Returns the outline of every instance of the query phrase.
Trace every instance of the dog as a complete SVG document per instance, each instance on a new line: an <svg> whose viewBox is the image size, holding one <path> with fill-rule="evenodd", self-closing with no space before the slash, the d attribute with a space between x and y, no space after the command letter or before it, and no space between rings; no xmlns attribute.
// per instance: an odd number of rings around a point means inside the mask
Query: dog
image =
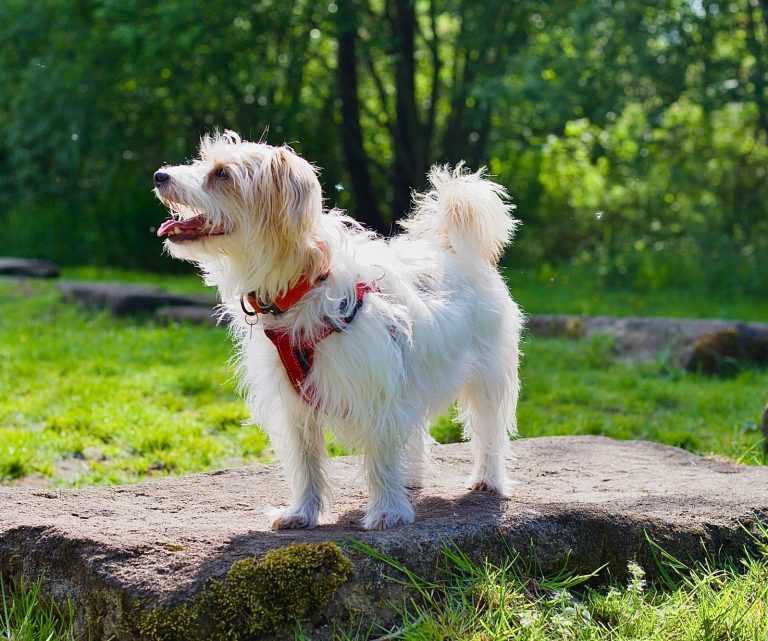
<svg viewBox="0 0 768 641"><path fill-rule="evenodd" d="M488 180L483 169L473 174L464 167L433 167L429 174L430 189L414 198L413 212L400 223L405 232L390 239L381 238L338 210L325 210L316 168L288 147L243 141L236 133L228 131L202 137L199 156L187 165L161 167L154 175L155 193L172 215L157 230L171 256L198 264L207 284L216 286L237 347L235 361L242 390L253 421L267 430L292 490L292 504L273 513L273 529L314 528L329 499L332 482L327 473L326 426L344 445L363 452L363 470L369 494L362 524L365 529L380 530L415 521L414 508L408 490L420 481L430 453L429 419L457 400L465 437L470 439L474 462L469 484L471 491L505 493L505 466L511 435L516 434L519 346L523 317L495 266L518 225L504 187Z"/></svg>

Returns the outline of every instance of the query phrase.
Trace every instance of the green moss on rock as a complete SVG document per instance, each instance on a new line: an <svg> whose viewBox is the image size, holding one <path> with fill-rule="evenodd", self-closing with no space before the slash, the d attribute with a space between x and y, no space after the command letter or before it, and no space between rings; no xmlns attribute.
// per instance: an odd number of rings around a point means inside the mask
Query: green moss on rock
<svg viewBox="0 0 768 641"><path fill-rule="evenodd" d="M213 580L204 590L188 603L171 610L160 608L150 610L138 605L132 618L130 634L149 641L190 641L196 639L227 639L233 641L248 641L290 625L295 621L310 618L327 604L340 586L350 578L354 567L334 543L312 544L296 544L268 552L262 559L247 558L233 564L222 581Z"/></svg>

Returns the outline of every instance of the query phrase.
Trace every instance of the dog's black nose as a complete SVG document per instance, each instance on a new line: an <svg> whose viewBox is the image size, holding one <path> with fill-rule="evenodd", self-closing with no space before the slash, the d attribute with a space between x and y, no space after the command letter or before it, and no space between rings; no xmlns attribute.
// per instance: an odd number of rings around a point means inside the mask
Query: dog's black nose
<svg viewBox="0 0 768 641"><path fill-rule="evenodd" d="M158 185L165 182L170 179L170 174L160 171L154 172L154 182Z"/></svg>

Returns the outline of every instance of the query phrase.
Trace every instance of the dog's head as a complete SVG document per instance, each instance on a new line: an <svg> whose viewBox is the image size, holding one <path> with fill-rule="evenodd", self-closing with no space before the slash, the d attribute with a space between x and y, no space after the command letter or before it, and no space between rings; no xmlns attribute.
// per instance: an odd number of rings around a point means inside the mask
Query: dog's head
<svg viewBox="0 0 768 641"><path fill-rule="evenodd" d="M222 134L206 135L201 141L199 157L187 165L164 166L154 174L155 194L171 212L171 218L163 223L157 231L158 236L166 238L165 247L175 257L199 263L214 262L223 256L244 257L267 262L298 260L313 249L316 228L322 211L321 189L314 167L288 148L244 141L234 132L227 131Z"/></svg>

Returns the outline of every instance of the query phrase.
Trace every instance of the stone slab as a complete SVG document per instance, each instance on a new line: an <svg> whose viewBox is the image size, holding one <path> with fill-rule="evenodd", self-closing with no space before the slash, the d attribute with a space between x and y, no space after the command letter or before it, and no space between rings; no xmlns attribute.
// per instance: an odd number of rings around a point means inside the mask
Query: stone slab
<svg viewBox="0 0 768 641"><path fill-rule="evenodd" d="M59 276L59 267L51 261L40 259L33 259L10 257L0 257L0 276L17 276L37 278L55 278Z"/></svg>
<svg viewBox="0 0 768 641"><path fill-rule="evenodd" d="M138 285L129 285L107 282L64 281L58 284L58 289L64 299L71 302L75 302L89 309L106 309L117 317L149 315L161 308L172 306L204 306L210 311L216 304L215 297L172 294L160 288Z"/></svg>
<svg viewBox="0 0 768 641"><path fill-rule="evenodd" d="M698 558L706 551L737 556L750 540L746 529L768 516L768 468L740 466L699 457L675 448L647 442L622 442L600 436L521 439L514 444L516 459L509 464L515 484L508 498L465 490L465 481L470 469L470 453L467 444L436 446L425 486L414 495L418 522L383 532L366 532L358 526L366 498L356 457L334 458L330 475L335 487L335 506L319 527L311 531L271 531L267 509L287 504L288 492L277 466L263 465L174 478L168 477L126 486L52 490L0 487L0 570L11 576L44 577L48 591L58 598L72 597L82 626L88 618L93 640L114 634L117 640L140 638L125 631L137 603L170 610L199 594L212 578L223 578L235 562L296 543L337 542L354 565L353 578L342 585L324 610L311 614L312 638L326 638L336 617L355 616L392 624L396 616L391 604L403 603L402 586L386 577L397 573L386 565L356 550L350 539L359 540L396 558L423 577L435 576L442 544L451 540L475 558L498 558L513 551L535 555L543 571L560 569L566 561L573 570L590 572L603 565L620 576L631 558L654 571L646 534L681 559ZM290 624L285 622L285 638L292 638Z"/></svg>

